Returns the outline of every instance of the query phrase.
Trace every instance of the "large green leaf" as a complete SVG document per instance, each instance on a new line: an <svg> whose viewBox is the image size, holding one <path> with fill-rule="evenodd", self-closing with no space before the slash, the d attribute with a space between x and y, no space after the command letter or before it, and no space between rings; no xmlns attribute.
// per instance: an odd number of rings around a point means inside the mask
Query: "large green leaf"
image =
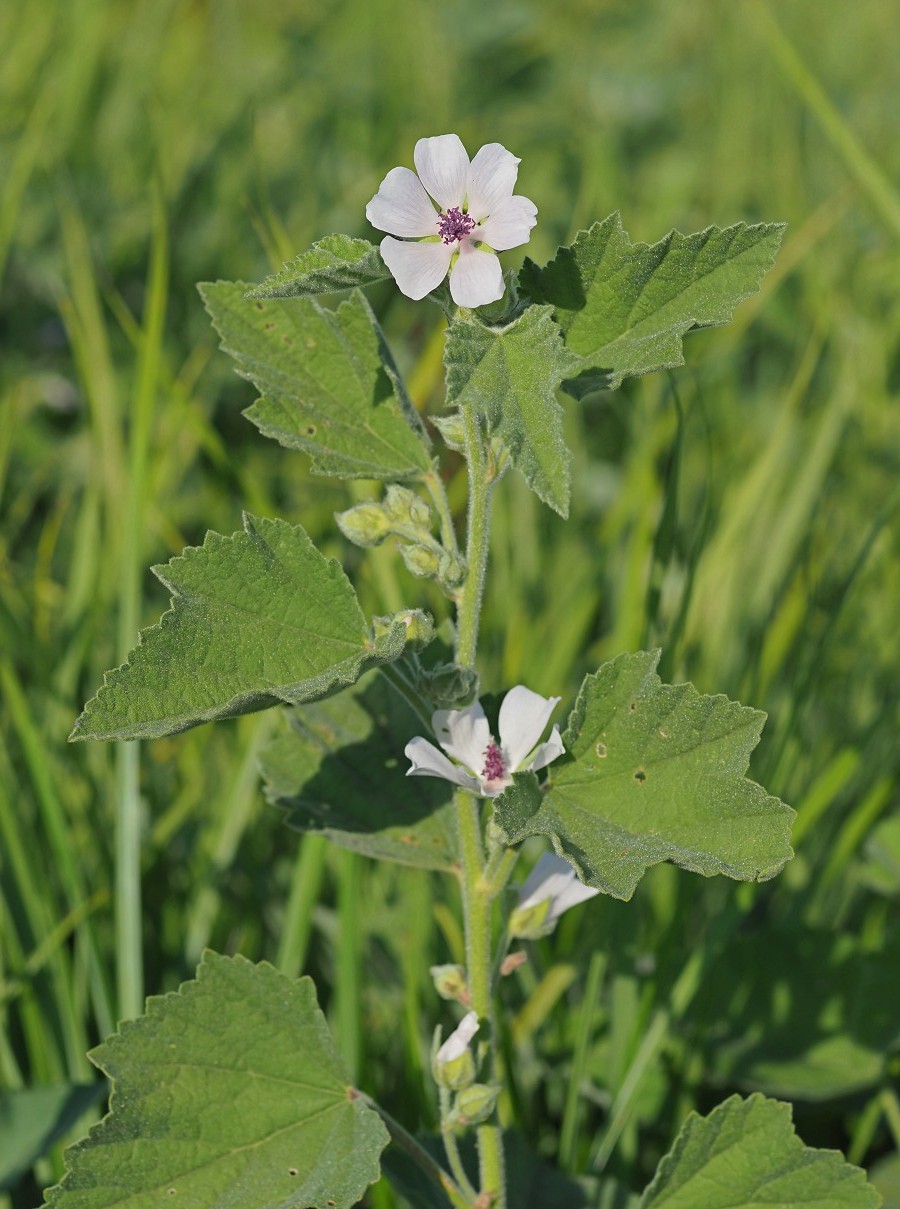
<svg viewBox="0 0 900 1209"><path fill-rule="evenodd" d="M472 408L483 417L489 433L500 438L509 451L513 463L539 498L563 516L568 515L571 455L563 438L563 413L554 393L572 368L573 360L567 353L549 307L532 306L507 326L491 327L474 318L454 319L448 331L444 356L447 375L447 404Z"/></svg>
<svg viewBox="0 0 900 1209"><path fill-rule="evenodd" d="M290 980L270 966L206 953L195 980L182 985L178 992L148 1000L146 1015L121 1026L119 1033L92 1052L91 1058L113 1081L110 1114L67 1154L67 1174L47 1195L47 1204L60 1209L155 1209L162 1204L199 1209L350 1209L379 1174L379 1156L389 1139L381 1120L352 1089L317 1002L311 979Z"/></svg>
<svg viewBox="0 0 900 1209"><path fill-rule="evenodd" d="M517 775L515 787L495 800L495 818L514 844L533 834L549 834L559 852L572 860L587 883L620 898L629 898L647 867L667 859L703 875L723 874L743 880L762 880L776 874L792 854L788 841L793 810L745 777L750 753L757 743L765 715L719 696L701 696L691 684L665 685L654 673L660 652L621 655L585 679L563 738L567 754L551 765L546 785L540 790L534 774Z"/></svg>
<svg viewBox="0 0 900 1209"><path fill-rule="evenodd" d="M554 260L541 269L527 259L520 273L520 288L537 302L550 304L563 331L568 349L578 357L578 370L564 387L577 398L595 389L616 389L626 377L683 364L682 337L693 328L721 325L729 321L738 303L757 291L762 277L772 265L783 235L784 224L736 224L727 228L712 227L688 236L674 230L654 245L633 243L622 225L620 215L616 213L579 233L571 247L560 248Z"/></svg>
<svg viewBox="0 0 900 1209"><path fill-rule="evenodd" d="M890 1053L900 1042L900 1019L896 1010L900 943L889 939L879 952L864 949L856 936L794 927L768 930L757 935L736 937L716 958L696 996L690 1017L698 1035L692 1041L704 1054L709 1075L720 1083L800 1100L823 1101L881 1084Z"/></svg>
<svg viewBox="0 0 900 1209"><path fill-rule="evenodd" d="M198 287L225 349L234 359L241 374L253 382L262 397L244 413L265 435L310 455L315 474L395 480L418 478L432 469L428 440L414 407L410 403L373 315L363 295L357 292L332 312L311 299L248 301L242 283L216 282Z"/></svg>
<svg viewBox="0 0 900 1209"><path fill-rule="evenodd" d="M391 276L378 248L367 240L355 238L342 234L331 234L318 241L308 250L286 263L279 272L266 278L260 285L250 289L248 296L255 299L307 297L339 292L376 283Z"/></svg>
<svg viewBox="0 0 900 1209"><path fill-rule="evenodd" d="M302 527L244 514L244 530L228 537L209 532L202 547L191 548L153 572L173 594L172 606L157 625L143 631L127 662L107 674L97 695L86 706L73 731L71 739L151 738L178 732L202 722L242 714L281 703L307 702L355 681L366 667L398 658L405 644L408 629L400 616L379 639L371 639L354 591L338 562L319 553Z"/></svg>
<svg viewBox="0 0 900 1209"><path fill-rule="evenodd" d="M448 870L457 864L458 855L452 785L437 779L407 778L404 746L423 727L407 704L375 672L338 698L300 707L291 714L291 727L264 751L261 762L269 799L288 812L288 824L299 830L322 832L336 843L369 856L427 868Z"/></svg>
<svg viewBox="0 0 900 1209"><path fill-rule="evenodd" d="M847 1163L838 1151L807 1148L793 1130L790 1106L755 1094L746 1100L734 1095L704 1118L692 1112L685 1122L671 1151L663 1158L640 1203L640 1209L834 1209L877 1209L882 1200L867 1182L865 1172Z"/></svg>

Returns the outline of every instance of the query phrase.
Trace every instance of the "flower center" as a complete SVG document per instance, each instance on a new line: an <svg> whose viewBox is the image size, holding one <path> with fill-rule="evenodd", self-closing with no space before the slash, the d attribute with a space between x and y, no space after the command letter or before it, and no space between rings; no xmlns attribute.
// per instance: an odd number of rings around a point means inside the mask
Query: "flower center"
<svg viewBox="0 0 900 1209"><path fill-rule="evenodd" d="M452 207L445 213L441 213L437 221L438 231L443 242L448 245L463 238L473 230L476 224L471 216L462 212L459 207Z"/></svg>
<svg viewBox="0 0 900 1209"><path fill-rule="evenodd" d="M492 739L486 749L482 778L488 782L499 780L505 776L505 767L501 750Z"/></svg>

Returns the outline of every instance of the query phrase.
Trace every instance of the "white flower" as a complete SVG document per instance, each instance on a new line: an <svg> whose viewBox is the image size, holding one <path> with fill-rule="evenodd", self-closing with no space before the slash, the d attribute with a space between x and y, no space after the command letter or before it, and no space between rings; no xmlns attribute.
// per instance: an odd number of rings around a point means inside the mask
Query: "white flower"
<svg viewBox="0 0 900 1209"><path fill-rule="evenodd" d="M500 264L495 253L528 243L538 210L528 198L513 195L519 160L497 142L483 146L471 162L458 135L450 134L418 140L413 154L418 175L406 167L392 168L365 209L370 224L389 233L380 244L381 253L401 292L418 301L438 286L450 270L450 291L455 304L471 309L500 299L505 291Z"/></svg>
<svg viewBox="0 0 900 1209"><path fill-rule="evenodd" d="M524 769L539 770L565 752L558 727L554 726L549 739L534 750L560 697L545 698L520 685L508 691L501 705L499 715L499 745L493 737L484 710L478 702L464 709L435 711L431 724L446 755L424 738L417 736L406 745L405 754L412 763L406 775L420 775L444 778L466 789L487 797L495 797L513 783L512 773Z"/></svg>
<svg viewBox="0 0 900 1209"><path fill-rule="evenodd" d="M578 879L574 867L564 858L550 853L543 855L520 890L518 905L510 917L509 926L510 935L515 937L534 938L545 935L553 930L559 917L568 909L597 895L601 891L585 885Z"/></svg>
<svg viewBox="0 0 900 1209"><path fill-rule="evenodd" d="M437 1051L436 1062L441 1065L445 1065L458 1059L468 1050L471 1040L480 1027L476 1011L470 1011L465 1015L456 1028L447 1038Z"/></svg>
<svg viewBox="0 0 900 1209"><path fill-rule="evenodd" d="M434 1056L432 1069L435 1080L441 1086L457 1091L467 1088L474 1082L476 1075L475 1061L469 1049L470 1042L480 1027L476 1011L470 1011L439 1048Z"/></svg>

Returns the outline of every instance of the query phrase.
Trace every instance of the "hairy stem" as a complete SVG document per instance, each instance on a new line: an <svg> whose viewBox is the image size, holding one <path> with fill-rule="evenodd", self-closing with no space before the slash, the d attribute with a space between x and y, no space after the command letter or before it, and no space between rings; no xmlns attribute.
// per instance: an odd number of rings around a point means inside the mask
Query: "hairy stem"
<svg viewBox="0 0 900 1209"><path fill-rule="evenodd" d="M477 413L470 406L461 408L464 423L469 481L468 523L467 538L467 573L458 608L456 657L458 664L474 669L481 607L488 560L492 488L496 479L496 468L486 445Z"/></svg>
<svg viewBox="0 0 900 1209"><path fill-rule="evenodd" d="M404 1150L419 1167L444 1190L455 1209L470 1209L471 1197L465 1193L422 1145L385 1109L376 1101L361 1091L354 1089L353 1095L362 1100L381 1117L391 1137L392 1142Z"/></svg>

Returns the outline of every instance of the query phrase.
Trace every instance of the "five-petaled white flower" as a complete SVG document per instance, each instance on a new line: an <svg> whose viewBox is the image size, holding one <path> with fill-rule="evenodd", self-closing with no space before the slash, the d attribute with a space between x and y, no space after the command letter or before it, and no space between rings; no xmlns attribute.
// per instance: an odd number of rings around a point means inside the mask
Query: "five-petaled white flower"
<svg viewBox="0 0 900 1209"><path fill-rule="evenodd" d="M543 855L519 891L519 901L509 920L510 936L526 938L535 938L552 932L560 916L568 909L599 894L599 890L585 885L578 879L574 867L566 860L554 854L547 853Z"/></svg>
<svg viewBox="0 0 900 1209"><path fill-rule="evenodd" d="M483 146L471 162L458 135L450 134L418 140L413 154L418 175L406 167L392 168L365 209L370 224L389 233L380 244L381 254L402 292L410 298L420 299L437 287L450 269L450 292L455 304L471 309L500 299L505 289L497 252L528 243L538 210L528 198L512 195L520 160L497 142Z"/></svg>
<svg viewBox="0 0 900 1209"><path fill-rule="evenodd" d="M479 701L465 709L436 711L432 717L432 726L445 755L426 739L417 736L406 745L405 754L412 763L406 775L423 775L443 778L482 796L495 797L513 783L512 773L527 768L535 771L544 767L564 752L558 726L554 726L549 740L536 747L553 710L561 698L545 698L519 684L506 694L499 710L499 744L492 736L489 723Z"/></svg>

